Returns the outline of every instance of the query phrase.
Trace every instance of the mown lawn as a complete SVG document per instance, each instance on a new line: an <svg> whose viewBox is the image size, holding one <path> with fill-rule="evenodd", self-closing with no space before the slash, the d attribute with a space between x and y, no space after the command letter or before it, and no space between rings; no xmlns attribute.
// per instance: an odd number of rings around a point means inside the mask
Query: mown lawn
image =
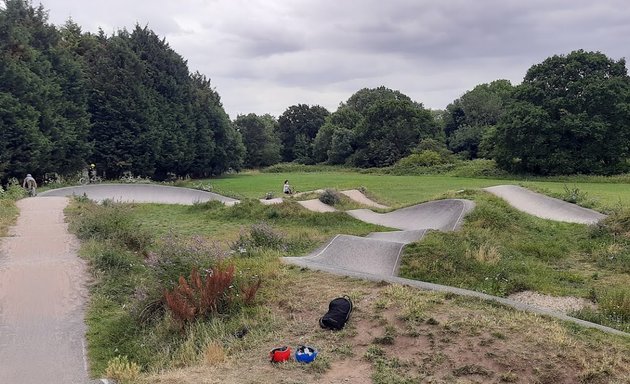
<svg viewBox="0 0 630 384"><path fill-rule="evenodd" d="M630 184L622 183L601 183L580 181L572 182L548 181L530 181L522 179L489 179L456 177L435 175L397 176L338 171L340 172L317 172L271 173L247 172L208 180L204 182L211 184L215 192L238 198L263 198L269 191L280 197L283 183L286 178L297 192L331 188L339 190L364 187L372 197L382 203L395 207L408 205L433 199L448 191L456 191L466 189L474 189L503 184L515 184L550 192L557 196L563 195L567 189L577 188L586 195L587 200L592 200L592 207L608 210L620 205L630 207Z"/></svg>

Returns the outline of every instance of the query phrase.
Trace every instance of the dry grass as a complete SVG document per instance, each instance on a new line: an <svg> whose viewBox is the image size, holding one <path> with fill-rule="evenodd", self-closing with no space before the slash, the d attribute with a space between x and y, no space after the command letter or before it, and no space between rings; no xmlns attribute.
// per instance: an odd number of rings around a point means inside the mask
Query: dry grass
<svg viewBox="0 0 630 384"><path fill-rule="evenodd" d="M488 244L482 244L477 248L472 250L468 249L466 252L466 256L474 259L480 262L485 263L492 265L496 265L501 259L501 255L498 248L494 245Z"/></svg>
<svg viewBox="0 0 630 384"><path fill-rule="evenodd" d="M213 342L207 345L204 350L204 361L207 365L211 366L215 366L226 361L226 354L224 348L217 343Z"/></svg>
<svg viewBox="0 0 630 384"><path fill-rule="evenodd" d="M590 330L585 330L553 320L472 299L418 290L407 287L361 281L283 266L276 270L277 278L261 289L261 301L265 301L266 323L250 324L250 331L243 339L228 338L221 344L208 344L203 353L203 360L186 368L144 375L142 383L329 383L448 382L630 383L630 338L617 337ZM318 318L326 311L329 300L344 294L350 295L355 305L353 315L345 329L338 333L319 329ZM303 365L294 361L273 365L268 362L268 351L279 345L295 346L304 344L314 346L320 353L315 364Z"/></svg>

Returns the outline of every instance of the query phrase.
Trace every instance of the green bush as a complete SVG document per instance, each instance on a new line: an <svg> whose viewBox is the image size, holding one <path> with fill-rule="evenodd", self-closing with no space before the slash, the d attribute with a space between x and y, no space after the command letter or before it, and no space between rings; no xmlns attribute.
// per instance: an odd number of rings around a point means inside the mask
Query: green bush
<svg viewBox="0 0 630 384"><path fill-rule="evenodd" d="M403 167L424 167L437 165L446 163L446 160L442 158L438 152L431 150L424 150L418 153L414 153L398 161L396 165Z"/></svg>

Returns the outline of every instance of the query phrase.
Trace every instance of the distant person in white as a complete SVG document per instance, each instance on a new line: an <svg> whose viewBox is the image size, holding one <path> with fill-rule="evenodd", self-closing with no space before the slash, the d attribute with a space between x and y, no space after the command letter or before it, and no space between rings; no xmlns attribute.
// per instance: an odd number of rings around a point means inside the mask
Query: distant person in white
<svg viewBox="0 0 630 384"><path fill-rule="evenodd" d="M283 189L283 193L286 194L291 194L292 192L288 179L284 181Z"/></svg>
<svg viewBox="0 0 630 384"><path fill-rule="evenodd" d="M36 191L37 185L36 181L32 176L31 174L27 174L26 177L23 182L23 188L27 189L30 196L34 196L36 195Z"/></svg>

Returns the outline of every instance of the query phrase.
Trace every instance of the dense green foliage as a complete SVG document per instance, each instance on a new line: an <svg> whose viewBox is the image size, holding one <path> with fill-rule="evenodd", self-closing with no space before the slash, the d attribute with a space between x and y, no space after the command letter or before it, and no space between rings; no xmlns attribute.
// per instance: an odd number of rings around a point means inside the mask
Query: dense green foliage
<svg viewBox="0 0 630 384"><path fill-rule="evenodd" d="M423 108L422 104L415 102L401 92L382 87L372 89L362 89L355 93L330 116L316 137L314 144L317 160L326 161L332 164L348 164L364 168L387 166L410 154L412 149L423 139L441 138L441 133L430 111Z"/></svg>
<svg viewBox="0 0 630 384"><path fill-rule="evenodd" d="M324 108L317 105L313 106L309 106L305 104L292 105L279 117L278 122L279 135L282 143L282 157L283 161L295 161L299 163L308 164L314 163L313 158L313 141L326 118L330 113Z"/></svg>
<svg viewBox="0 0 630 384"><path fill-rule="evenodd" d="M47 22L47 14L42 6L35 8L26 0L8 0L0 11L0 180L32 174L41 179L48 171L64 175L77 174L86 164L95 163L100 174L112 179L126 172L161 179L169 174L199 176L214 175L241 167L244 151L240 136L233 128L216 92L206 77L199 74L190 74L185 61L151 30L137 26L130 32L123 30L112 35L83 33L78 25L69 21L60 29Z"/></svg>
<svg viewBox="0 0 630 384"><path fill-rule="evenodd" d="M587 52L579 50L565 56L556 55L529 69L522 84L515 88L513 97L497 127L496 136L496 160L501 167L511 172L527 172L537 174L610 174L619 173L628 169L630 152L630 79L623 59L615 61L600 53Z"/></svg>
<svg viewBox="0 0 630 384"><path fill-rule="evenodd" d="M278 135L278 123L274 117L268 114L261 116L251 113L247 115L239 115L234 123L235 127L241 134L246 151L244 166L248 168L256 168L268 166L278 163L281 158L280 152L281 144Z"/></svg>
<svg viewBox="0 0 630 384"><path fill-rule="evenodd" d="M487 84L482 84L467 92L447 106L444 116L444 128L449 148L457 153L461 153L468 158L487 157L491 156L491 145L483 147L482 143L504 112L506 103L509 99L512 87L508 80L497 80Z"/></svg>
<svg viewBox="0 0 630 384"><path fill-rule="evenodd" d="M87 92L86 79L79 63L68 49L64 49L61 36L55 27L47 24L47 14L42 6L34 8L22 0L5 1L5 8L0 10L0 179L5 181L12 176L22 177L27 173L40 173L55 171L62 173L74 171L81 167L90 150L87 138L90 126L87 108Z"/></svg>

